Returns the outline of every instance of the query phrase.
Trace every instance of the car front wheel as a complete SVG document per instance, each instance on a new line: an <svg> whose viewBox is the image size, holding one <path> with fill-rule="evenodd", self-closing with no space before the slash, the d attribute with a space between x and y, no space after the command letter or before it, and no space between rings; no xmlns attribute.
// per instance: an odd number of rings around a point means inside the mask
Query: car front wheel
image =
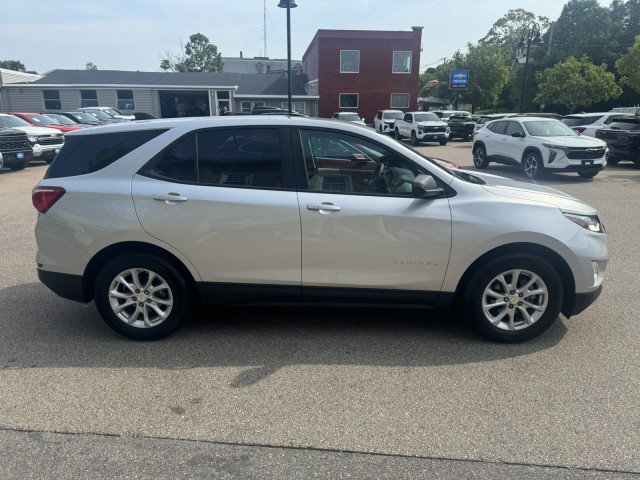
<svg viewBox="0 0 640 480"><path fill-rule="evenodd" d="M420 143L414 130L411 133L411 144L414 146L418 146Z"/></svg>
<svg viewBox="0 0 640 480"><path fill-rule="evenodd" d="M483 169L487 167L489 163L484 146L480 145L476 145L473 150L473 158L474 166L479 169Z"/></svg>
<svg viewBox="0 0 640 480"><path fill-rule="evenodd" d="M135 340L155 340L165 337L174 331L186 316L188 303L188 292L186 284L179 272L169 263L154 255L144 254L120 256L106 264L97 276L95 287L95 304L103 319L118 333Z"/></svg>
<svg viewBox="0 0 640 480"><path fill-rule="evenodd" d="M538 179L542 177L544 173L544 167L542 158L539 153L534 151L530 151L525 154L522 161L522 167L525 173L529 178L534 179Z"/></svg>
<svg viewBox="0 0 640 480"><path fill-rule="evenodd" d="M551 264L540 257L527 254L510 254L492 260L478 270L469 284L466 301L467 311L474 326L486 337L492 340L502 342L519 342L534 338L549 328L559 315L564 296L564 289L560 276Z"/></svg>

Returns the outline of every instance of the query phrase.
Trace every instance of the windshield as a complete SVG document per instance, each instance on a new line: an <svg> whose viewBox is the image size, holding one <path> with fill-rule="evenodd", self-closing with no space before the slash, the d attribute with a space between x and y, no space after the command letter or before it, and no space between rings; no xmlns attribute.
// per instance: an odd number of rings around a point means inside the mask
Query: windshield
<svg viewBox="0 0 640 480"><path fill-rule="evenodd" d="M538 120L536 121L524 121L522 122L529 135L541 137L572 136L577 136L577 133L566 125L559 121L555 120Z"/></svg>
<svg viewBox="0 0 640 480"><path fill-rule="evenodd" d="M117 115L122 115L122 113L117 110L112 108L107 108L109 109L103 109L102 111L111 116L114 117Z"/></svg>
<svg viewBox="0 0 640 480"><path fill-rule="evenodd" d="M403 112L398 111L400 112L387 112L383 113L383 119L393 120L398 119L402 119L404 115Z"/></svg>
<svg viewBox="0 0 640 480"><path fill-rule="evenodd" d="M87 123L91 123L96 124L100 123L97 118L87 113L81 112L74 112L72 113L73 117L82 122Z"/></svg>
<svg viewBox="0 0 640 480"><path fill-rule="evenodd" d="M97 111L93 111L87 112L91 115L101 120L111 120L114 118L113 117L99 110L95 110Z"/></svg>
<svg viewBox="0 0 640 480"><path fill-rule="evenodd" d="M55 114L47 114L47 116L57 121L59 124L71 126L76 125L76 122L75 122L63 115Z"/></svg>
<svg viewBox="0 0 640 480"><path fill-rule="evenodd" d="M61 124L54 119L50 117L42 115L28 115L28 118L34 122L34 124L39 125L58 125Z"/></svg>
<svg viewBox="0 0 640 480"><path fill-rule="evenodd" d="M339 114L339 119L347 121L360 121L360 117L357 114L353 113L341 113L343 114Z"/></svg>
<svg viewBox="0 0 640 480"><path fill-rule="evenodd" d="M426 112L424 113L420 113L414 114L414 117L416 122L430 121L440 121L440 118L434 113L430 112Z"/></svg>
<svg viewBox="0 0 640 480"><path fill-rule="evenodd" d="M20 118L10 115L5 116L0 116L0 125L11 128L12 127L19 127L32 126L28 122Z"/></svg>

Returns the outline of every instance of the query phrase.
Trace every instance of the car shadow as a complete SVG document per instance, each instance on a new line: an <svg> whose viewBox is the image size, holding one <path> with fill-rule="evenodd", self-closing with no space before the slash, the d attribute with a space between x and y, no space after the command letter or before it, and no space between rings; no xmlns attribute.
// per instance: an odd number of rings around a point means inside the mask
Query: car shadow
<svg viewBox="0 0 640 480"><path fill-rule="evenodd" d="M246 307L201 309L169 338L154 342L136 342L118 335L103 322L92 303L86 305L59 298L38 282L0 289L0 307L5 313L0 320L0 370L44 367L67 368L144 368L177 370L207 367L247 367L232 382L231 387L240 388L258 383L284 367L304 364L420 367L488 362L527 355L554 347L564 336L567 330L562 317L543 335L522 344L500 344L487 341L480 337L464 322L430 310L363 308L268 308Z"/></svg>

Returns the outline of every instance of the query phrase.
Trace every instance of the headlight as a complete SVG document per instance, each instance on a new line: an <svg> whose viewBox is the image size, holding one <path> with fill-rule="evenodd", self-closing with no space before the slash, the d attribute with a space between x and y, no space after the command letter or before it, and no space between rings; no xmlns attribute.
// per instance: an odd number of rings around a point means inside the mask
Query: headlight
<svg viewBox="0 0 640 480"><path fill-rule="evenodd" d="M584 228L592 232L601 233L605 233L604 227L596 215L590 216L563 212L566 218L567 218L583 228Z"/></svg>
<svg viewBox="0 0 640 480"><path fill-rule="evenodd" d="M569 147L564 146L560 145L549 144L545 143L543 146L549 149L559 150L565 152L569 150Z"/></svg>

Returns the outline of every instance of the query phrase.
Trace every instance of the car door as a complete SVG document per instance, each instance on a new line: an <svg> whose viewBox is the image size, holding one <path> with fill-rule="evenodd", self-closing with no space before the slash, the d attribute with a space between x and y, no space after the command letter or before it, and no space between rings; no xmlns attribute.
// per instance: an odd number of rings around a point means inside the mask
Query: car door
<svg viewBox="0 0 640 480"><path fill-rule="evenodd" d="M274 128L217 128L195 132L184 137L170 146L148 164L132 180L132 194L136 210L143 228L152 236L176 249L193 264L213 297L229 296L234 299L247 295L250 300L260 301L261 297L256 292L267 292L270 300L299 300L301 261L300 222L297 199L290 167L285 166L291 161L289 140L285 130Z"/></svg>
<svg viewBox="0 0 640 480"><path fill-rule="evenodd" d="M418 175L426 171L399 153L359 136L335 131L303 128L293 136L301 141L296 150L300 165L304 159L306 176L303 187L298 193L302 228L302 273L303 299L310 299L330 293L335 300L346 292L350 301L359 300L380 302L382 291L393 302L404 302L413 293L413 301L428 303L433 302L441 288L448 262L451 245L451 217L448 199L444 197L430 199L412 197L411 182ZM340 142L366 152L370 161L357 168L350 162L345 162L342 168L334 161L330 168L325 168L326 154L318 148L325 141Z"/></svg>
<svg viewBox="0 0 640 480"><path fill-rule="evenodd" d="M527 145L527 142L525 138L526 134L519 122L515 121L507 121L507 126L504 135L505 140L502 143L504 155L505 156L517 162L521 161L524 151ZM513 134L520 135L515 137L514 138Z"/></svg>

